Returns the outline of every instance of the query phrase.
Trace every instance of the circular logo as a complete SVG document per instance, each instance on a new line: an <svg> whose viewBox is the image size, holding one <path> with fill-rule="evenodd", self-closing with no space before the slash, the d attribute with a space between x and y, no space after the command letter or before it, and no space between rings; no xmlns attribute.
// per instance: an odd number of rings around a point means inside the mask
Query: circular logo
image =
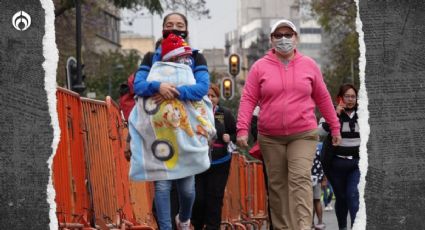
<svg viewBox="0 0 425 230"><path fill-rule="evenodd" d="M19 11L13 15L12 19L12 23L15 28L16 29L20 31L24 31L28 29L30 27L31 23L31 18L29 14L23 11Z"/></svg>

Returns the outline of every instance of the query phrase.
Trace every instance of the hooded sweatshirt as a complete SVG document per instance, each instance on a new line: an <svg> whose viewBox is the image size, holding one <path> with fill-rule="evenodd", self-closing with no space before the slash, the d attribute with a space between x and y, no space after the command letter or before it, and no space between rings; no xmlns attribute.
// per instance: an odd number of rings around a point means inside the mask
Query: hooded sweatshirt
<svg viewBox="0 0 425 230"><path fill-rule="evenodd" d="M254 63L250 71L245 84L240 102L237 123L237 136L247 136L253 111L257 103L260 107L260 112L258 118L258 132L263 135L272 136L284 136L296 134L312 130L317 128L317 123L314 111L317 104L322 115L328 122L330 126L332 135L340 135L340 125L328 91L319 68L313 59L303 55L296 50L294 58L286 65L281 62L275 55L272 49L265 56Z"/></svg>

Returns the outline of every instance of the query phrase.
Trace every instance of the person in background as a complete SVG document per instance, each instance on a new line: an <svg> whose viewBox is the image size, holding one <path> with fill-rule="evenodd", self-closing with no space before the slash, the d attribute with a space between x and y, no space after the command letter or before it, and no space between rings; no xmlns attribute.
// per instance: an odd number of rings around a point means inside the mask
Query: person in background
<svg viewBox="0 0 425 230"><path fill-rule="evenodd" d="M314 224L314 217L313 220L313 225L312 227L317 230L321 230L326 228L326 226L323 222L323 211L321 201L322 189L320 189L324 186L323 182L324 174L320 161L320 157L321 143L318 143L316 151L316 156L313 163L313 166L311 170L312 175L313 191L313 214L316 214L318 220L318 224Z"/></svg>
<svg viewBox="0 0 425 230"><path fill-rule="evenodd" d="M323 199L325 208L323 209L326 211L332 211L333 209L332 204L333 194L333 190L331 185L329 181L326 176L324 176L323 181L324 185L325 184L323 188L322 187L323 193Z"/></svg>
<svg viewBox="0 0 425 230"><path fill-rule="evenodd" d="M340 146L331 146L329 154L333 156L328 170L325 170L326 175L332 186L335 196L335 211L339 228L341 230L347 230L347 217L349 212L352 226L355 220L357 212L359 208L359 192L357 187L360 179L360 171L358 166L359 160L359 155L360 137L357 112L357 90L352 84L345 84L341 86L337 95L337 105L335 110L341 125L341 131L342 140ZM326 117L324 122L320 123L319 128L328 133L330 129Z"/></svg>
<svg viewBox="0 0 425 230"><path fill-rule="evenodd" d="M219 87L215 84L211 84L208 92L208 96L213 104L213 108L215 121L215 127L217 131L217 138L212 145L211 158L211 167L205 172L195 176L196 197L191 220L195 230L200 230L204 229L209 230L220 229L221 219L221 213L225 188L229 174L231 159L231 154L228 150L227 145L232 141L236 141L236 124L235 119L230 110L224 107L219 105L220 91Z"/></svg>
<svg viewBox="0 0 425 230"><path fill-rule="evenodd" d="M338 145L341 139L339 123L333 107L331 99L318 66L314 60L300 53L296 48L299 39L295 25L290 20L281 20L273 24L270 35L272 48L265 56L254 63L249 72L241 97L237 122L237 141L239 146L243 148L248 147L248 133L254 107L259 105L261 109L258 118L258 141L267 171L271 216L274 229L293 229L300 230L311 229L313 204L312 198L311 175L311 168L318 140L317 123L314 111L317 104L322 115L329 121L332 132L334 146Z"/></svg>
<svg viewBox="0 0 425 230"><path fill-rule="evenodd" d="M134 84L134 88L135 94L141 97L153 97L154 101L158 103L162 101L176 98L183 101L191 100L192 101L199 101L207 94L209 86L209 76L207 64L203 55L198 52L198 50L192 49L190 57L184 61L191 67L197 84L191 85L175 86L166 82L146 81L152 66L156 62L161 60L166 54L162 53L162 45L153 52L148 52L144 57L139 69L136 73ZM192 213L192 208L195 198L194 175L175 180L163 180L154 182L155 188L155 206L157 214L158 225L160 230L167 230L172 229L172 223L170 211L170 193L172 182L175 181L178 192L179 200L179 213L175 218L177 229L190 230L190 220ZM177 35L184 39L188 36L188 22L186 17L182 14L174 12L165 16L163 22L163 38L167 38L171 34Z"/></svg>
<svg viewBox="0 0 425 230"><path fill-rule="evenodd" d="M326 174L329 174L328 171L326 159L324 158L323 145L325 142L321 141L321 150L320 157L323 170L325 174L323 178L323 183L326 186L322 187L323 193L323 198L325 209L323 210L328 211L332 211L333 209L332 205L333 193L334 195L333 190L331 185L329 181L326 176ZM323 129L322 125L325 121L326 120L322 117L319 121L319 127L318 132L319 130L319 136L323 137L322 138L327 136L328 132Z"/></svg>

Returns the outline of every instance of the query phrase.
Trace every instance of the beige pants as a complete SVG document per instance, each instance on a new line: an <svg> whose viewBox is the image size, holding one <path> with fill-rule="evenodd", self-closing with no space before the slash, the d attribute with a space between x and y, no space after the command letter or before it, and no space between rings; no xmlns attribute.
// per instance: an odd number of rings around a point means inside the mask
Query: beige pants
<svg viewBox="0 0 425 230"><path fill-rule="evenodd" d="M272 220L274 229L283 229L300 230L311 229L312 220L313 200L311 174L311 170L318 138L317 130L310 131L288 136L267 136L259 135L258 139L260 147L265 164L268 177L269 199Z"/></svg>

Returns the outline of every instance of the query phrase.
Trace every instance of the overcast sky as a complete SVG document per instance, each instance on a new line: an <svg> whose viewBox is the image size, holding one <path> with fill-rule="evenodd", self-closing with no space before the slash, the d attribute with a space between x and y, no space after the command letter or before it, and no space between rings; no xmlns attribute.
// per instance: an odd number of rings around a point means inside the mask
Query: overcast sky
<svg viewBox="0 0 425 230"><path fill-rule="evenodd" d="M190 45L194 48L200 49L217 48L224 48L225 40L225 33L236 29L236 0L206 0L207 7L210 11L210 19L203 18L201 19L188 18ZM126 18L134 16L134 14L127 11L123 11L122 16L121 31L132 31L141 35L151 36L152 32L151 21L151 16L138 16L134 21L132 26L125 24ZM162 19L158 16L153 16L153 31L155 38L159 38L161 36L162 24Z"/></svg>

